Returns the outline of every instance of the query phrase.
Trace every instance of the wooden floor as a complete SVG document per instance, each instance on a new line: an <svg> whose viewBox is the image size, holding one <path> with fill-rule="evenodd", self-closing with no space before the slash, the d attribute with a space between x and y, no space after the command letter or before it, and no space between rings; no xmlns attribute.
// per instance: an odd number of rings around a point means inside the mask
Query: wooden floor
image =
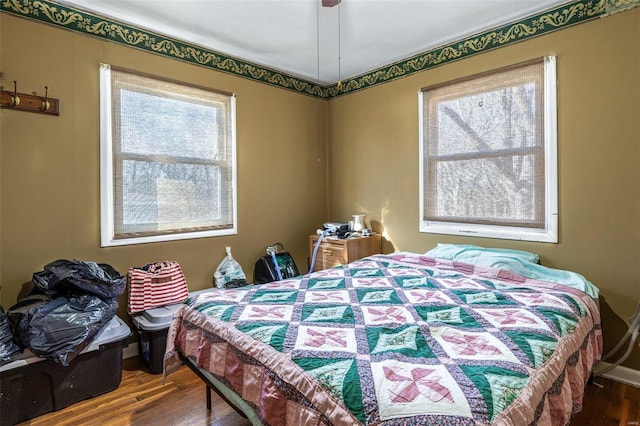
<svg viewBox="0 0 640 426"><path fill-rule="evenodd" d="M206 406L205 385L191 370L184 366L169 376L163 386L162 375L150 374L138 357L124 361L122 381L118 389L98 397L77 403L63 410L47 414L24 423L21 425L134 425L139 426L146 425L163 426L176 425L195 426L204 425L227 426L246 426L250 423L238 414L212 391L212 411L207 411ZM640 388L624 385L605 379L595 379L596 384L589 384L586 389L583 412L574 416L570 426L640 426Z"/></svg>
<svg viewBox="0 0 640 426"><path fill-rule="evenodd" d="M621 384L610 380L599 378L595 378L594 383L587 385L585 396L583 402L583 411L574 416L570 425L581 426L636 426L640 425L640 388Z"/></svg>
<svg viewBox="0 0 640 426"><path fill-rule="evenodd" d="M191 370L184 366L169 376L163 385L162 374L151 374L139 357L124 360L121 385L116 390L100 396L71 405L65 409L47 414L20 424L23 425L54 426L71 425L120 425L187 426L212 425L219 426L246 426L251 423L239 415L212 391L212 411L206 409L206 395L204 383Z"/></svg>

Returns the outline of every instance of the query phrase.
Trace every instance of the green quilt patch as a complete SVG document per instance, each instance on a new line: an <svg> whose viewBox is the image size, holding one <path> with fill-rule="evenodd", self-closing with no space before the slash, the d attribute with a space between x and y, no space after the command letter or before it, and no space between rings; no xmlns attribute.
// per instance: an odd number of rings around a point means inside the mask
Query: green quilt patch
<svg viewBox="0 0 640 426"><path fill-rule="evenodd" d="M388 270L397 270L416 269L420 269L421 272L417 275L423 276L421 275L429 275L429 276L433 275L433 270L428 268L419 268L415 265L400 264L395 262L388 262L382 261L378 263Z"/></svg>
<svg viewBox="0 0 640 426"><path fill-rule="evenodd" d="M297 291L259 290L255 292L255 293L251 299L251 303L293 303L296 301L298 293Z"/></svg>
<svg viewBox="0 0 640 426"><path fill-rule="evenodd" d="M356 290L357 297L360 303L369 304L374 303L380 303L388 305L391 304L402 304L402 302L399 298L394 289L373 289L361 288Z"/></svg>
<svg viewBox="0 0 640 426"><path fill-rule="evenodd" d="M459 298L469 304L480 304L503 305L517 305L517 303L511 300L507 299L503 293L480 290L452 290L452 293L456 294Z"/></svg>
<svg viewBox="0 0 640 426"><path fill-rule="evenodd" d="M308 280L307 288L311 290L328 289L342 289L346 288L344 278L332 279L319 279L313 278Z"/></svg>
<svg viewBox="0 0 640 426"><path fill-rule="evenodd" d="M383 276L382 270L378 269L352 269L349 274L353 277L361 278L362 277L376 277Z"/></svg>
<svg viewBox="0 0 640 426"><path fill-rule="evenodd" d="M408 277L403 276L399 277L394 277L397 284L404 288L428 288L435 289L440 287L433 281L430 278L422 276L418 277Z"/></svg>
<svg viewBox="0 0 640 426"><path fill-rule="evenodd" d="M347 305L334 305L336 306L329 305L325 306L315 305L304 305L302 312L302 322L323 322L332 323L351 324L355 323L355 318L351 306Z"/></svg>
<svg viewBox="0 0 640 426"><path fill-rule="evenodd" d="M322 386L329 390L340 399L349 410L363 423L366 422L362 399L362 389L355 359L341 358L301 358L292 360L300 367L315 378Z"/></svg>
<svg viewBox="0 0 640 426"><path fill-rule="evenodd" d="M579 321L567 312L562 312L550 309L544 309L540 308L537 310L551 320L556 327L559 334L563 337L567 335L572 333L576 328Z"/></svg>
<svg viewBox="0 0 640 426"><path fill-rule="evenodd" d="M205 314L219 319L223 321L229 321L235 309L235 305L223 305L212 303L206 303L195 307L196 310Z"/></svg>
<svg viewBox="0 0 640 426"><path fill-rule="evenodd" d="M471 328L482 327L463 307L455 305L451 306L430 306L414 306L414 308L423 320L429 323L444 323L456 326L463 326L466 328Z"/></svg>
<svg viewBox="0 0 640 426"><path fill-rule="evenodd" d="M455 280L459 279L464 278L467 276L459 273L453 272L434 271L436 272L433 275L434 278L441 279L451 279Z"/></svg>
<svg viewBox="0 0 640 426"><path fill-rule="evenodd" d="M557 296L559 297L566 302L571 306L579 313L581 317L585 317L587 313L586 314L586 310L583 305L577 302L575 298L567 294L561 294Z"/></svg>
<svg viewBox="0 0 640 426"><path fill-rule="evenodd" d="M411 357L416 357L431 358L435 357L418 326L412 325L408 326L403 326L395 328L377 327L367 329L367 338L372 355L390 352L399 353Z"/></svg>
<svg viewBox="0 0 640 426"><path fill-rule="evenodd" d="M478 281L483 284L489 288L491 288L495 289L496 287L495 283L489 280L479 279Z"/></svg>
<svg viewBox="0 0 640 426"><path fill-rule="evenodd" d="M493 366L489 367L469 365L461 365L460 367L464 373L476 386L483 396L489 417L493 420L495 416L509 406L517 397L528 382L529 377L525 374L507 369Z"/></svg>
<svg viewBox="0 0 640 426"><path fill-rule="evenodd" d="M277 350L282 352L287 329L288 329L288 324L251 324L247 325L238 326L237 329L249 335L253 338L271 346Z"/></svg>
<svg viewBox="0 0 640 426"><path fill-rule="evenodd" d="M557 346L557 340L554 338L544 334L528 332L517 332L505 331L505 333L528 357L535 368L538 368L548 360L554 352Z"/></svg>

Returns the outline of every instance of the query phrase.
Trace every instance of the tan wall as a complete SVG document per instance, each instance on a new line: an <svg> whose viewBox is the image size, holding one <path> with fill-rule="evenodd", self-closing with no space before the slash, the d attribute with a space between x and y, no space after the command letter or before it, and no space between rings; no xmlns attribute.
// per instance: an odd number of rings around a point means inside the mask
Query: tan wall
<svg viewBox="0 0 640 426"><path fill-rule="evenodd" d="M17 79L20 91L41 93L48 84L50 96L62 99L60 118L0 109L0 232L0 303L6 308L13 304L23 283L50 261L63 257L107 262L123 273L129 267L160 259L176 259L184 267L191 291L210 286L213 272L228 244L248 275L267 244L282 241L302 271L307 271L307 235L325 220L348 220L352 214L364 212L376 231L384 231L384 252L396 250L426 251L439 242L464 243L524 249L540 253L544 265L580 272L601 288L606 349L612 347L625 330L625 322L640 297L640 167L640 9L636 9L510 46L333 100L328 104L297 94L4 14L0 15L1 46L0 65L6 89ZM542 244L424 234L418 232L418 132L417 91L422 87L548 54L558 55L560 243ZM239 234L235 236L110 248L99 248L99 159L98 64L102 62L237 93ZM637 349L625 365L640 369L640 355ZM329 159L323 135L329 129Z"/></svg>
<svg viewBox="0 0 640 426"><path fill-rule="evenodd" d="M1 262L0 301L5 309L14 304L21 286L46 264L59 258L91 260L110 264L124 274L130 266L140 266L155 260L176 259L183 268L191 290L210 287L214 269L223 258L227 244L251 281L255 262L270 243L282 242L292 254L302 273L307 271L308 237L326 218L326 116L328 102L143 52L20 18L0 13L1 41L0 69L4 74L3 86L13 89L13 79L18 81L18 91L44 93L44 85L49 86L49 96L61 99L61 115L57 117L1 109ZM237 97L238 234L234 236L107 248L100 248L98 66L101 62L235 93ZM127 304L122 297L120 311Z"/></svg>
<svg viewBox="0 0 640 426"><path fill-rule="evenodd" d="M432 248L439 242L472 244L530 250L539 253L543 265L580 272L601 289L603 307L605 348L613 347L626 329L625 320L634 313L640 292L640 7L633 10L573 27L417 74L403 79L332 100L330 111L330 217L345 220L353 213L365 213L376 231L385 231L384 251L403 250L423 252ZM419 210L418 91L422 87L550 54L557 54L558 92L559 219L559 244L553 244L459 237L420 233L418 229ZM640 350L636 349L632 357L626 364L640 370Z"/></svg>

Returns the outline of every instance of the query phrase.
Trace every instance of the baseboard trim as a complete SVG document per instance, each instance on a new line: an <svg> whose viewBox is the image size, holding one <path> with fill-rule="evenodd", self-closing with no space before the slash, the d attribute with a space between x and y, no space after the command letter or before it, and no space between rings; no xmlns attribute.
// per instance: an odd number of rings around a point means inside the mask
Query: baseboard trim
<svg viewBox="0 0 640 426"><path fill-rule="evenodd" d="M610 371L608 371L600 376L617 382L622 383L636 387L640 387L640 371L633 369L621 366L617 366ZM611 366L611 363L604 362L600 362L594 370L597 372L598 370L602 370Z"/></svg>
<svg viewBox="0 0 640 426"><path fill-rule="evenodd" d="M138 346L138 342L133 342L123 349L123 359L127 359L132 358L139 355Z"/></svg>

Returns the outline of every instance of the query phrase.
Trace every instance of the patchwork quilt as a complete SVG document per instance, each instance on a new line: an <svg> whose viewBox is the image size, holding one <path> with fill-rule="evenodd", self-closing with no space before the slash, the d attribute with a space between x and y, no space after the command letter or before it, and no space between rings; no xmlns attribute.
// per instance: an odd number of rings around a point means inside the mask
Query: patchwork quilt
<svg viewBox="0 0 640 426"><path fill-rule="evenodd" d="M561 285L532 280L507 271L408 254L375 255L350 264L283 281L229 290L213 290L192 296L174 317L168 336L165 358L165 375L179 367L178 351L214 376L248 403L264 424L273 425L436 425L566 425L581 406L584 388L594 363L601 357L602 343L599 313L595 302L583 292Z"/></svg>

